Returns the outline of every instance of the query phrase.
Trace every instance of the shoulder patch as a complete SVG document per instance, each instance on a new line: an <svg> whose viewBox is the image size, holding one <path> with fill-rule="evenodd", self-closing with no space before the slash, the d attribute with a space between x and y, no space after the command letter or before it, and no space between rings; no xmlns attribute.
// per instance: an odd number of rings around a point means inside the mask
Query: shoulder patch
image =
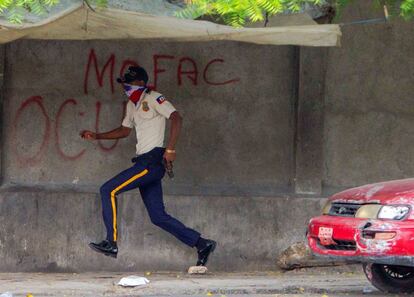
<svg viewBox="0 0 414 297"><path fill-rule="evenodd" d="M165 102L166 100L166 98L162 95L160 96L155 100L159 103L157 104L161 104Z"/></svg>

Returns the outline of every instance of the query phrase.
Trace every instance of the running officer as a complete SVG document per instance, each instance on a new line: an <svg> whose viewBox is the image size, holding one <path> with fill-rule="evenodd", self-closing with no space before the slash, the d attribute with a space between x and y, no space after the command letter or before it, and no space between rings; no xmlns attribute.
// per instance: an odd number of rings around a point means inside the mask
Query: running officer
<svg viewBox="0 0 414 297"><path fill-rule="evenodd" d="M103 218L107 233L106 239L99 243L90 243L89 246L95 251L116 258L118 252L117 241L118 237L117 230L117 195L126 191L138 188L152 223L170 233L185 244L196 248L198 253L197 266L205 266L210 255L217 245L215 241L201 237L200 233L189 228L166 212L164 206L161 180L165 173L165 167L170 170L176 158L175 146L181 129L182 118L179 113L169 101L161 94L151 90L147 87L148 75L143 67L128 67L127 72L117 80L123 87L129 99L126 108L126 114L120 127L105 133L96 133L86 130L81 132L81 137L88 140L105 139L117 139L127 137L134 127L137 139L136 152L136 157L132 159L134 165L118 174L101 186L100 191L102 204ZM171 121L168 143L165 149L163 145L166 119Z"/></svg>

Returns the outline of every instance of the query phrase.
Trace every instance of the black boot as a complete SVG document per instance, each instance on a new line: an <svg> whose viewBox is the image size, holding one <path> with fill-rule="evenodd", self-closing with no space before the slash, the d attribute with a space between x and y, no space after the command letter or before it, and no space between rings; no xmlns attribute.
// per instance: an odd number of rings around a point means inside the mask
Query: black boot
<svg viewBox="0 0 414 297"><path fill-rule="evenodd" d="M204 240L202 248L198 249L198 257L197 266L205 266L207 263L210 255L215 249L217 244L215 241L208 239L201 239Z"/></svg>
<svg viewBox="0 0 414 297"><path fill-rule="evenodd" d="M98 243L91 243L90 242L89 247L95 251L111 257L116 258L117 256L118 250L116 242L111 242L107 240L103 240L102 242Z"/></svg>

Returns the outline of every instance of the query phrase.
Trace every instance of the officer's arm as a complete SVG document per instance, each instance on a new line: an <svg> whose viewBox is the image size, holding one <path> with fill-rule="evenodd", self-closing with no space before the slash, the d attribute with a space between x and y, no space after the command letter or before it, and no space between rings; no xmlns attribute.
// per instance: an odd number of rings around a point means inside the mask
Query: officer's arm
<svg viewBox="0 0 414 297"><path fill-rule="evenodd" d="M130 133L132 129L124 126L120 126L114 130L102 133L94 133L90 131L82 131L81 133L81 137L87 139L118 139L127 137Z"/></svg>
<svg viewBox="0 0 414 297"><path fill-rule="evenodd" d="M181 130L182 122L182 118L178 111L174 111L170 116L169 119L171 122L171 126L170 130L169 139L167 147L167 149L171 150L175 150L175 147Z"/></svg>

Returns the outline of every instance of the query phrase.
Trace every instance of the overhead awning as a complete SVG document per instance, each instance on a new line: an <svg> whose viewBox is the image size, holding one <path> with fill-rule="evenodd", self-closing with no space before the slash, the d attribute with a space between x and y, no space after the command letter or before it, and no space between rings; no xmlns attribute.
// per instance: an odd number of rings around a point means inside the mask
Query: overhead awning
<svg viewBox="0 0 414 297"><path fill-rule="evenodd" d="M324 25L280 26L261 28L235 28L210 22L175 18L170 16L156 16L139 12L109 8L93 11L83 4L76 4L55 15L34 24L12 25L5 22L0 22L0 43L5 43L20 39L63 40L91 40L126 39L130 40L137 39L159 39L173 41L197 41L230 40L260 44L277 45L324 46L339 46L341 34L340 27L334 24Z"/></svg>

